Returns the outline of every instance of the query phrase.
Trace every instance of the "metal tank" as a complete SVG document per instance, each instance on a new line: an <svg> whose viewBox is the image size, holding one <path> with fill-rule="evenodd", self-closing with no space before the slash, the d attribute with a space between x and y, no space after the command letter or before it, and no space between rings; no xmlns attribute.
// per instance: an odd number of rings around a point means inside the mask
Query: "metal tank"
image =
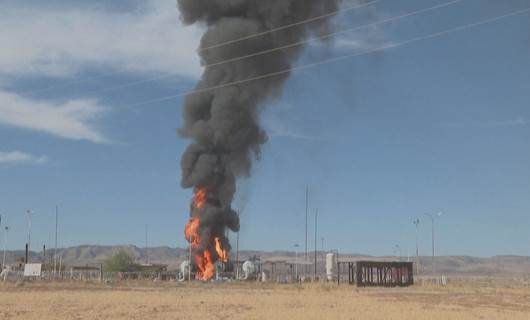
<svg viewBox="0 0 530 320"><path fill-rule="evenodd" d="M248 260L243 263L242 268L244 275L243 280L246 280L254 278L256 275L257 268L254 262Z"/></svg>
<svg viewBox="0 0 530 320"><path fill-rule="evenodd" d="M190 263L187 259L180 264L179 277L179 281L183 281L186 279L188 279L190 268Z"/></svg>
<svg viewBox="0 0 530 320"><path fill-rule="evenodd" d="M326 254L326 277L328 281L332 281L333 279L333 277L336 271L336 257L335 253L330 253Z"/></svg>

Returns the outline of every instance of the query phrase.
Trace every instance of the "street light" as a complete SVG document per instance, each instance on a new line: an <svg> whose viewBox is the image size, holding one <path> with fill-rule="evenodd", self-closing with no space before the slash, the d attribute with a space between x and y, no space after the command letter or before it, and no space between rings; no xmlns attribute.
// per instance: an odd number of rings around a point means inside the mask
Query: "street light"
<svg viewBox="0 0 530 320"><path fill-rule="evenodd" d="M437 214L424 213L424 215L430 218L432 223L432 276L434 277L436 272L435 265L435 219L443 214L442 212L438 212Z"/></svg>
<svg viewBox="0 0 530 320"><path fill-rule="evenodd" d="M36 213L35 212L31 210L27 210L26 212L28 219L28 261L25 262L28 263L29 263L30 257L30 250L31 238L31 216Z"/></svg>
<svg viewBox="0 0 530 320"><path fill-rule="evenodd" d="M414 226L415 224L416 238L416 272L419 276L420 265L419 259L419 255L418 236L418 230L420 221L419 218L416 218L413 222Z"/></svg>
<svg viewBox="0 0 530 320"><path fill-rule="evenodd" d="M295 278L297 282L298 280L298 252L299 244L294 244L295 250Z"/></svg>
<svg viewBox="0 0 530 320"><path fill-rule="evenodd" d="M401 257L402 255L401 249L399 245L400 244L396 244L394 247L394 253L396 256L399 252L399 261L401 261Z"/></svg>
<svg viewBox="0 0 530 320"><path fill-rule="evenodd" d="M3 255L2 264L2 268L5 268L6 254L7 237L9 229L8 225L7 227L6 225L4 228L4 240Z"/></svg>
<svg viewBox="0 0 530 320"><path fill-rule="evenodd" d="M2 230L1 226L2 224L2 214L0 214L0 230ZM4 254L5 252L5 238L4 240ZM4 266L4 261L2 264L2 269Z"/></svg>

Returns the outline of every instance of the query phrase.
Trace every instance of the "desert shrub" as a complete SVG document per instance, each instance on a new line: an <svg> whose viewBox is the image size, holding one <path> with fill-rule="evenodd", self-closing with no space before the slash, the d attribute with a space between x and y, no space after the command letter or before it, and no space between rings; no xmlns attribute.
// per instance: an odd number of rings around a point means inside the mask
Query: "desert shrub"
<svg viewBox="0 0 530 320"><path fill-rule="evenodd" d="M106 261L104 266L104 270L108 272L135 272L140 270L140 266L134 262L134 258L130 254L124 250L119 250L117 253Z"/></svg>

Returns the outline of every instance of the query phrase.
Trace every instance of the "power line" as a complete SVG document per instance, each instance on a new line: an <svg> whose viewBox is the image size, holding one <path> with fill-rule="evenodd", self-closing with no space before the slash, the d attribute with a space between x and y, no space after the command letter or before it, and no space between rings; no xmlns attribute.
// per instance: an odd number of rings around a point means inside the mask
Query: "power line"
<svg viewBox="0 0 530 320"><path fill-rule="evenodd" d="M380 1L381 0L376 0L362 4L342 8L338 10L330 12L326 14L299 21L295 23L290 24L274 28L261 32L255 33L250 35L219 43L208 47L200 48L196 51L201 52L221 47L246 40L287 29L292 27L317 21L329 17L337 15L340 13L362 8L370 6ZM91 77L66 82L44 88L26 92L24 94L30 95L65 87L76 84L90 81L108 77L129 71L128 67L123 69L113 72Z"/></svg>
<svg viewBox="0 0 530 320"><path fill-rule="evenodd" d="M333 58L327 59L313 63L307 64L257 76L205 88L191 90L168 96L153 99L127 106L130 107L136 107L169 100L184 96L206 92L226 87L269 78L311 68L318 66L332 63L355 57L366 55L377 52L383 51L389 49L401 47L409 44L434 38L479 26L495 22L499 20L529 12L530 9L524 9L487 19L453 28L423 36L417 37L404 41L392 44L385 45L361 52L344 55Z"/></svg>
<svg viewBox="0 0 530 320"><path fill-rule="evenodd" d="M374 4L380 1L376 0L364 4L347 7L325 14L290 24L274 28L261 32L227 41L223 42L210 46L198 49L199 53L200 52L220 47L239 42L272 33L294 27L300 25L320 20L326 18L334 16L342 12L353 10L366 7Z"/></svg>
<svg viewBox="0 0 530 320"><path fill-rule="evenodd" d="M337 35L343 34L374 26L391 22L414 16L453 5L467 0L454 0L441 4L400 15L362 25L333 32L314 38L312 38L265 50L217 62L204 65L203 68L210 68L251 58L283 50L301 46L310 43L333 37ZM177 75L179 72L173 72L171 73L150 78L131 82L116 86L103 89L86 92L87 94L113 91L137 85L167 78Z"/></svg>

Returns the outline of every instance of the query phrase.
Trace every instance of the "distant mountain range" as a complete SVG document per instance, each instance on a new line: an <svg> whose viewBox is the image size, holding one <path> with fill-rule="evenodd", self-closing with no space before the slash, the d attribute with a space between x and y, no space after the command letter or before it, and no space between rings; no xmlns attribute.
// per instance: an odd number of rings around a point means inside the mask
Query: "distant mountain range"
<svg viewBox="0 0 530 320"><path fill-rule="evenodd" d="M126 250L140 263L148 263L167 264L170 270L177 268L181 261L187 260L189 252L184 248L156 247L146 249L130 245L122 246L107 246L84 245L58 249L57 255L63 265L68 266L80 266L92 263L103 263L120 250ZM442 256L436 258L436 271L442 274L456 276L521 276L530 274L530 256L497 256L486 258L482 258L467 256ZM254 257L260 257L262 261L295 262L296 253L288 251L274 251L270 252L245 250L239 252L240 261ZM342 261L373 260L380 261L393 261L400 259L397 257L379 257L357 254L341 254L339 258ZM7 263L12 263L24 256L24 251L8 251L6 255ZM420 257L420 264L422 269L428 271L432 269L431 257ZM31 252L31 261L43 262L44 258L43 252ZM323 263L326 252L317 251L317 262ZM46 251L46 261L51 261L53 254L53 249ZM314 252L310 252L309 256L313 262ZM298 254L299 261L303 258L303 254ZM402 257L401 261L406 261L408 257ZM415 257L410 257L410 261L415 261ZM236 252L232 252L233 259Z"/></svg>

